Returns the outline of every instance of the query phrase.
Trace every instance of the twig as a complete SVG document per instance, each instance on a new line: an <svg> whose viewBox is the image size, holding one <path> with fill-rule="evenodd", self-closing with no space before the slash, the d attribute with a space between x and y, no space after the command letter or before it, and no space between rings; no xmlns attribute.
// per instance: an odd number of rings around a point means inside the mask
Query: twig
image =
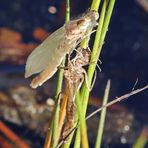
<svg viewBox="0 0 148 148"><path fill-rule="evenodd" d="M142 90L146 90L148 87L148 85L145 86L145 87L132 91L131 92L124 95L120 97L118 97L112 101L108 103L105 105L104 105L100 108L95 111L86 117L86 120L90 118L94 115L99 112L104 108L108 107L114 104L115 103L119 102L125 99L138 93L144 91Z"/></svg>

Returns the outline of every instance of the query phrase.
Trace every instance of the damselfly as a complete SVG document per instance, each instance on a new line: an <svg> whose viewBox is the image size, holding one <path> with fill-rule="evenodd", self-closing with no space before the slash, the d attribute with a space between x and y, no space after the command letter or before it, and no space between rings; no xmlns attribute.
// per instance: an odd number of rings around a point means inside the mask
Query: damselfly
<svg viewBox="0 0 148 148"><path fill-rule="evenodd" d="M52 34L39 45L29 56L26 63L25 74L26 78L34 74L39 73L41 73L38 75L32 80L31 85L32 88L35 88L42 85L42 84L54 75L66 54L67 54L75 49L78 44L88 35L88 30L90 30L97 25L97 20L99 16L98 12L94 11L89 11L88 13L76 20L71 21L67 23L60 28Z"/></svg>

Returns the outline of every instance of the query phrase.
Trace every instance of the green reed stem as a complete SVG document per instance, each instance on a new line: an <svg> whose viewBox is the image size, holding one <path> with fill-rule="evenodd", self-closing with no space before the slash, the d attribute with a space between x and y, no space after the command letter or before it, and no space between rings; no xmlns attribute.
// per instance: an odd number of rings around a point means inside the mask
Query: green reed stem
<svg viewBox="0 0 148 148"><path fill-rule="evenodd" d="M102 109L100 117L99 125L97 135L95 146L95 148L101 148L101 145L103 133L105 120L107 108L103 108L105 109ZM107 104L109 96L110 86L110 80L108 80L105 90L103 101L103 105Z"/></svg>
<svg viewBox="0 0 148 148"><path fill-rule="evenodd" d="M90 63L93 63L89 65L88 72L88 78L89 84L91 84L97 63L98 59L99 59L103 43L104 43L105 36L108 29L108 27L110 20L114 5L115 1L116 0L110 0L109 3L108 2L108 0L104 0L99 21L99 24L97 30L95 39L93 49L91 55ZM85 117L88 102L89 94L89 92L85 83L84 84L82 88L81 95L83 99L83 114ZM108 4L108 8L107 5L107 3Z"/></svg>
<svg viewBox="0 0 148 148"><path fill-rule="evenodd" d="M56 107L54 116L53 120L52 135L52 148L55 148L57 144L57 137L56 137L58 130L57 132L58 128L59 114L60 109L59 102ZM59 69L58 72L58 78L56 91L56 95L55 98L57 102L57 99L60 99L60 97L58 97L59 95L62 91L62 87L63 77L64 69ZM65 22L68 22L70 19L70 1L68 0L66 0L66 9ZM66 65L65 64L65 59L64 59L61 65L62 66Z"/></svg>
<svg viewBox="0 0 148 148"><path fill-rule="evenodd" d="M80 96L80 92L78 92L76 96L76 100L77 112L78 119L81 120L82 120L81 115L81 108L82 102ZM81 140L81 135L80 124L78 124L78 127L76 131L76 136L74 146L74 148L80 148ZM82 121L78 121L80 122Z"/></svg>
<svg viewBox="0 0 148 148"><path fill-rule="evenodd" d="M144 128L139 136L132 147L133 148L145 148L146 146L146 144L148 140L148 134L147 129L148 131L147 127L145 128Z"/></svg>
<svg viewBox="0 0 148 148"><path fill-rule="evenodd" d="M78 126L76 134L76 137L74 143L74 148L80 148L81 140L80 126Z"/></svg>
<svg viewBox="0 0 148 148"><path fill-rule="evenodd" d="M103 26L104 19L107 5L107 1L105 0L104 1L102 8L100 17L98 26L96 34L94 43L93 48L91 55L90 63L93 63L89 65L88 70L88 80L90 86L93 78L93 75L95 71L96 65L98 60L97 56L100 52L100 48L98 48L100 43L101 33ZM83 114L85 117L88 101L88 100L90 92L89 92L87 87L85 82L82 88L81 94L83 101Z"/></svg>
<svg viewBox="0 0 148 148"><path fill-rule="evenodd" d="M66 23L70 21L70 0L66 0L66 9L65 22Z"/></svg>
<svg viewBox="0 0 148 148"><path fill-rule="evenodd" d="M79 123L78 128L76 132L75 147L75 148L79 148L80 146L80 141L81 139L82 147L84 148L88 148L89 146L88 142L87 129L85 118L85 116L83 116L82 107L82 99L79 94L79 96L78 96L77 94L76 101L76 102L78 110L79 119L80 121L79 120L80 125ZM98 10L100 4L100 0L93 0L91 8L91 10L99 11ZM87 48L90 37L88 37L84 39L81 43L81 47L85 49L86 48Z"/></svg>
<svg viewBox="0 0 148 148"><path fill-rule="evenodd" d="M103 5L101 11L101 13L97 30L94 43L93 48L91 55L90 63L91 63L88 68L88 79L89 85L91 85L93 78L93 77L97 63L98 60L101 52L102 46L104 42L105 36L107 31L111 16L115 1L116 0L109 0L111 1L105 0L104 0ZM87 136L87 131L85 118L88 102L90 92L89 91L86 85L86 83L84 83L82 87L81 94L80 93L82 102L81 105L84 107L81 107L81 112L82 116L79 118L81 119L80 122L81 135L82 141L82 147L85 148L85 146L83 144L87 138L84 139L82 136L88 137ZM92 10L97 10L97 12L99 7L100 1L101 0L94 0L91 7Z"/></svg>
<svg viewBox="0 0 148 148"><path fill-rule="evenodd" d="M91 10L93 10L98 11L100 4L101 0L93 0L93 1L91 5Z"/></svg>
<svg viewBox="0 0 148 148"><path fill-rule="evenodd" d="M79 141L81 138L82 147L85 148L89 148L88 140L87 131L86 123L85 118L83 115L82 108L82 101L80 97L80 95L81 94L77 93L76 100L77 109L78 113L79 121L78 127L80 128L80 133L76 133L76 135L80 137ZM78 140L78 138L75 139ZM77 140L76 142L78 143ZM79 132L78 130L77 132ZM77 146L78 148L78 145Z"/></svg>
<svg viewBox="0 0 148 148"><path fill-rule="evenodd" d="M88 103L88 98L86 98L87 100L83 101L83 98L86 96L84 95L89 96L89 92L87 88L86 83L84 83L82 88L81 97L81 103L82 101L81 105L84 107L81 107L81 113L80 111L81 117L80 124L81 134L82 132L84 136L85 135L86 138L87 136L87 131L85 118L84 111L86 111L87 103ZM82 140L82 144L85 143L85 139L87 138L84 139L81 135ZM89 85L90 83L90 76L88 75ZM99 19L99 27L100 25L100 21L102 17ZM102 7L102 10L105 14L105 11ZM95 52L90 53L92 54ZM98 30L97 33L98 35ZM84 145L83 147L85 148ZM94 45L96 45L95 43ZM92 65L91 63L90 65ZM92 55L91 56L92 58ZM84 103L86 104L83 104Z"/></svg>

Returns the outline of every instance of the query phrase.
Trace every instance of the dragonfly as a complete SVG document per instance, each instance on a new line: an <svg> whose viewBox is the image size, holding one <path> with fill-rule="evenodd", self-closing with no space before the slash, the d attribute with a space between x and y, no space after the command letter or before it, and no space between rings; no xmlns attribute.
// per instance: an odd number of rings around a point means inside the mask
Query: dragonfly
<svg viewBox="0 0 148 148"><path fill-rule="evenodd" d="M67 54L73 51L78 45L82 40L88 36L88 30L92 30L97 24L97 19L98 21L99 16L98 12L90 10L85 14L81 17L79 19L73 20L65 24L60 28L53 33L48 37L36 48L33 51L29 56L26 63L25 70L25 78L27 78L34 74L40 73L38 75L34 77L30 85L31 85L32 88L36 88L40 86L54 75L58 69L60 65L66 54Z"/></svg>

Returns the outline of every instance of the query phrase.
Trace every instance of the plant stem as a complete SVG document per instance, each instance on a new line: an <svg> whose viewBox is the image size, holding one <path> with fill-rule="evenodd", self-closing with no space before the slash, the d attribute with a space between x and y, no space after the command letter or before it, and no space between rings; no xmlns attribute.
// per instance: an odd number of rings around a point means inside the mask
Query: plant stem
<svg viewBox="0 0 148 148"><path fill-rule="evenodd" d="M56 137L58 130L59 113L60 108L59 104L58 102L55 110L55 112L53 120L52 135L52 147L55 148L57 144L58 140L57 142L57 137ZM57 99L60 99L60 97L58 97L62 90L62 86L63 78L64 69L59 69L58 74L58 79L56 93L55 99L59 102ZM65 22L68 22L70 19L70 4L69 0L66 0L66 9ZM66 65L65 64L65 59L64 59L61 65L62 66Z"/></svg>
<svg viewBox="0 0 148 148"><path fill-rule="evenodd" d="M81 140L80 142L81 138L80 134L81 136L80 131L80 126L78 124L77 133L76 131L76 136L74 146L74 148L80 148L80 144Z"/></svg>
<svg viewBox="0 0 148 148"><path fill-rule="evenodd" d="M88 80L90 86L93 78L93 75L95 70L98 59L97 57L99 56L97 56L100 52L100 48L98 49L100 42L101 35L101 31L103 26L104 19L107 5L107 1L105 0L104 1L102 8L100 17L98 26L95 39L92 52L91 55L90 63L93 63L89 65L88 70ZM88 102L89 94L91 92L89 92L87 87L85 83L84 84L82 88L81 94L83 101L83 116L85 116Z"/></svg>
<svg viewBox="0 0 148 148"><path fill-rule="evenodd" d="M57 103L56 108L54 114L53 122L52 131L52 147L55 148L57 144L58 140L57 142L57 137L56 137L58 130L58 124L59 114L60 106L59 108L60 102L59 104L60 97L58 98L57 96L56 101L57 102L56 105Z"/></svg>
<svg viewBox="0 0 148 148"><path fill-rule="evenodd" d="M98 11L98 9L100 5L101 0L93 0L91 7L91 11L92 10Z"/></svg>
<svg viewBox="0 0 148 148"><path fill-rule="evenodd" d="M94 44L93 49L91 55L90 63L94 63L95 64L90 64L88 70L88 78L89 86L90 86L92 81L94 72L96 67L97 62L99 58L101 50L105 36L102 39L101 34L102 36L102 30L104 23L105 15L106 17L106 12L108 1L109 0L104 0L103 6L101 11L101 15L99 20L99 24L98 27ZM79 116L80 122L81 136L82 142L82 147L86 148L85 147L87 146L83 145L83 144L85 144L85 141L87 141L87 133L85 117L88 101L90 91L89 93L88 89L85 82L82 87L81 96L81 105L83 106L81 110ZM91 9L92 10L98 11L98 9L100 4L100 0L95 0L92 2ZM85 47L87 44L89 37L82 42L81 46L85 48ZM109 26L108 25L109 23L109 21L107 25L107 22L105 25ZM108 17L106 18L110 20L110 17ZM103 33L103 35L105 34L106 36L106 33ZM105 28L104 31L106 31ZM103 42L102 40L103 39Z"/></svg>
<svg viewBox="0 0 148 148"><path fill-rule="evenodd" d="M70 21L70 0L66 0L66 9L65 22L66 23Z"/></svg>
<svg viewBox="0 0 148 148"><path fill-rule="evenodd" d="M106 34L108 30L108 28L110 21L113 10L115 4L115 0L110 0L109 3L106 14L105 20L103 26L101 37L101 45L103 45Z"/></svg>
<svg viewBox="0 0 148 148"><path fill-rule="evenodd" d="M110 0L108 4L108 0L104 0L103 6L101 12L99 23L96 35L94 44L92 52L91 57L90 63L94 63L95 64L90 64L88 70L88 78L89 84L91 84L95 70L97 62L99 58L101 52L102 46L104 42L105 36L107 31L111 16L115 1L116 0ZM83 114L85 117L88 102L89 94L89 92L85 83L82 88L81 95L83 99ZM106 13L107 3L108 5L108 9Z"/></svg>
<svg viewBox="0 0 148 148"><path fill-rule="evenodd" d="M132 147L133 148L145 148L145 146L148 140L148 134L147 130L148 130L146 126L142 131L140 135Z"/></svg>
<svg viewBox="0 0 148 148"><path fill-rule="evenodd" d="M80 96L80 92L78 92L76 96L76 100L77 112L77 123L78 121L78 119L81 120L81 114L80 116L81 112L80 114L81 110L81 106L82 102ZM78 127L76 131L76 136L74 146L74 148L79 148L81 143L81 137L80 124L78 124ZM82 121L79 121L80 122Z"/></svg>
<svg viewBox="0 0 148 148"><path fill-rule="evenodd" d="M82 107L82 97L81 99L79 95L79 98L77 95L76 100L76 102L78 110L79 120L80 124L76 133L76 139L75 144L76 142L76 147L80 147L80 137L82 141L82 147L85 148L89 147L88 141L87 130L85 118L85 116L83 116ZM98 10L100 4L100 0L93 0L91 8L91 10L99 11ZM81 47L85 49L86 47L87 49L88 43L90 38L88 37L84 39L81 43Z"/></svg>
<svg viewBox="0 0 148 148"><path fill-rule="evenodd" d="M101 144L103 132L105 120L107 107L106 109L105 107L101 112L99 124L97 135L96 141L95 148L101 148ZM109 96L110 86L110 80L108 80L106 87L104 96L103 101L103 105L107 104Z"/></svg>
<svg viewBox="0 0 148 148"><path fill-rule="evenodd" d="M82 147L85 148L89 148L88 139L87 135L87 131L85 117L83 116L82 107L82 101L80 97L80 95L81 94L77 93L76 100L78 114L79 120L79 122L80 126L79 124L80 129L80 133L82 142ZM79 132L78 135L76 136L79 136Z"/></svg>

